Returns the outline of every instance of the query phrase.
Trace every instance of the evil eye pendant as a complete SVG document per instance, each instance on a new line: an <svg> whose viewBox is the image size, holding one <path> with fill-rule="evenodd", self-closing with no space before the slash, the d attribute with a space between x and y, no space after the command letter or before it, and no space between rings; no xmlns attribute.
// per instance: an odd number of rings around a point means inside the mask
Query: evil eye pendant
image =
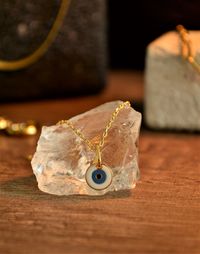
<svg viewBox="0 0 200 254"><path fill-rule="evenodd" d="M106 165L101 165L101 167L99 168L95 165L93 165L88 168L85 176L87 184L92 188L96 190L101 190L105 189L111 184L112 180L112 173L111 169L105 166Z"/></svg>

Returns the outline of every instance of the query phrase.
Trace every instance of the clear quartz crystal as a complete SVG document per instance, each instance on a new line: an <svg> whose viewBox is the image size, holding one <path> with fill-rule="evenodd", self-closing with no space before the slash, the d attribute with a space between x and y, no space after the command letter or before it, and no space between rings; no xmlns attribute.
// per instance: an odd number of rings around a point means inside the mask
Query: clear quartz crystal
<svg viewBox="0 0 200 254"><path fill-rule="evenodd" d="M138 140L141 121L141 114L137 112L131 107L126 107L120 111L108 134L102 152L102 163L112 169L112 182L110 186L103 190L95 190L88 185L85 179L85 174L88 168L93 162L95 156L95 152L90 151L87 146L66 124L47 127L43 127L41 135L39 139L36 152L33 157L32 162L32 168L37 180L39 189L50 194L61 195L71 195L75 194L86 195L102 195L110 191L126 190L134 188L139 175L138 160ZM90 140L94 143L98 142L113 112L118 105L122 103L121 101L112 101L104 104L82 114L76 116L70 119L77 128Z"/></svg>

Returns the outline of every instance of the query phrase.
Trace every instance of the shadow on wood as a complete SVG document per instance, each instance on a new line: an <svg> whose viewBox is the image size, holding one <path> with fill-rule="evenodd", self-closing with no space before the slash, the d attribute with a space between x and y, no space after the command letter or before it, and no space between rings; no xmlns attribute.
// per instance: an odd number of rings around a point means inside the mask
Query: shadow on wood
<svg viewBox="0 0 200 254"><path fill-rule="evenodd" d="M75 203L78 199L79 201L84 200L93 200L108 199L127 198L131 195L131 191L129 190L120 191L116 192L111 192L103 196L83 196L79 195L63 196L50 195L41 191L37 188L37 184L34 176L32 175L33 176L29 176L5 182L0 187L0 193L6 196L24 197L36 200L66 200L75 201Z"/></svg>

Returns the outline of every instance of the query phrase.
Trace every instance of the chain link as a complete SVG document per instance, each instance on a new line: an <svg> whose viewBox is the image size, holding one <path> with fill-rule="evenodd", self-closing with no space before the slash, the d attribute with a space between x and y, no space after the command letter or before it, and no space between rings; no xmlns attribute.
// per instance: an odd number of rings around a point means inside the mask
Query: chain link
<svg viewBox="0 0 200 254"><path fill-rule="evenodd" d="M176 28L180 36L181 42L182 42L181 49L181 54L183 58L191 64L194 69L200 73L200 66L198 62L195 59L192 47L192 43L190 38L188 30L185 29L184 26L180 25L179 24Z"/></svg>
<svg viewBox="0 0 200 254"><path fill-rule="evenodd" d="M103 133L98 145L99 149L101 149L104 145L106 137L107 138L109 130L110 130L114 122L120 111L126 107L130 107L131 105L129 101L127 101L122 103L121 103L114 111L111 116L111 117L106 126ZM71 128L74 133L87 144L88 148L92 151L96 151L96 147L98 147L90 141L90 140L86 138L82 132L74 126L72 122L68 120L62 120L58 122L57 125L60 125L67 124L68 127Z"/></svg>

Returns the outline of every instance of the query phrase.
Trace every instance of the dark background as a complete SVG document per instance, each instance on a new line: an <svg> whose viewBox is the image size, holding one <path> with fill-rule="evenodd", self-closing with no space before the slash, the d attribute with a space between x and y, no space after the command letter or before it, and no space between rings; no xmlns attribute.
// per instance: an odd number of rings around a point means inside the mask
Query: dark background
<svg viewBox="0 0 200 254"><path fill-rule="evenodd" d="M144 65L145 49L149 42L150 42L163 33L167 31L175 29L176 25L181 24L190 29L200 29L200 0L194 0L188 1L184 0L144 0L140 1L128 0L121 1L117 0L108 0L108 38L110 62L110 68L115 69L143 69Z"/></svg>
<svg viewBox="0 0 200 254"><path fill-rule="evenodd" d="M200 30L200 0L142 0L138 1L130 0L105 0L105 2L101 0L73 0L71 4L71 9L61 28L61 31L45 55L37 62L27 68L11 72L6 72L0 71L0 102L9 101L28 100L45 98L66 97L88 94L98 93L107 85L107 65L110 69L131 70L143 70L145 61L145 51L148 44L162 34L170 30L174 30L178 24L182 24L188 29ZM32 0L7 0L2 2L0 10L0 59L10 59L16 59L29 54L35 49L46 36L50 29L60 6L61 1L57 0L53 1L43 0L36 2ZM28 28L28 33L22 37L16 32L19 24L26 24ZM75 34L78 39L73 42L69 34ZM37 21L36 28L29 26L33 21ZM96 20L92 18L94 14L98 17ZM107 23L107 33L104 32ZM105 6L108 10L105 14Z"/></svg>

